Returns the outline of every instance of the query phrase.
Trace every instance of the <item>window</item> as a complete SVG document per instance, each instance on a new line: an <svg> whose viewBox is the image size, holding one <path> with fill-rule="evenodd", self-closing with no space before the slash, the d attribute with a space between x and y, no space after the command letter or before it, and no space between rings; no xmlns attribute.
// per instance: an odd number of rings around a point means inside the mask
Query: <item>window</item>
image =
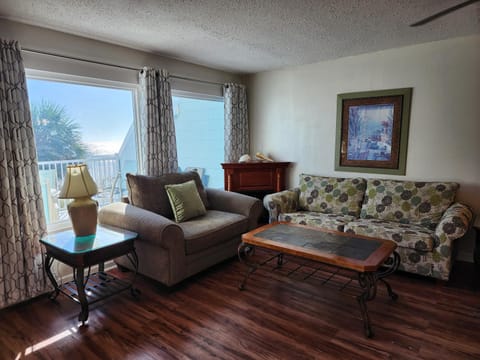
<svg viewBox="0 0 480 360"><path fill-rule="evenodd" d="M95 197L100 206L119 200L126 195L125 172L137 172L137 158L136 133L134 129L136 88L129 85L78 77L39 72L28 70L27 75L27 83L38 157L42 192L47 222L50 230L69 224L66 208L68 200L57 199L62 185L67 164L86 163L92 176L97 184L99 192Z"/></svg>
<svg viewBox="0 0 480 360"><path fill-rule="evenodd" d="M175 126L179 169L183 171L191 169L198 169L205 187L219 188L223 188L224 182L224 178L223 171L220 164L224 161L224 103L222 97L205 96L188 94L174 90L173 95L173 110Z"/></svg>

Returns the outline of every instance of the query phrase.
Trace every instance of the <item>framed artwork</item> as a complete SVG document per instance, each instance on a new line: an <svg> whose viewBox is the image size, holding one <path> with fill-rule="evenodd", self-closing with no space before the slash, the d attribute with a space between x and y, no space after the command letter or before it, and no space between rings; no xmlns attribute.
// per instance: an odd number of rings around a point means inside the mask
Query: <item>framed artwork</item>
<svg viewBox="0 0 480 360"><path fill-rule="evenodd" d="M397 89L339 94L337 98L337 130L336 139L335 170L343 171L377 173L401 175L405 175L410 111L412 88Z"/></svg>

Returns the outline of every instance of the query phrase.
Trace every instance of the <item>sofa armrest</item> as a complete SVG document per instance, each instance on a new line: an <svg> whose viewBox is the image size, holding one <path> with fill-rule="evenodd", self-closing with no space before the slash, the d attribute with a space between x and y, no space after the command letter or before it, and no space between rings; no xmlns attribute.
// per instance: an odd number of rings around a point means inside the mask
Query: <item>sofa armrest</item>
<svg viewBox="0 0 480 360"><path fill-rule="evenodd" d="M209 203L211 209L243 215L248 217L248 226L249 230L256 228L258 225L259 219L263 211L262 205L261 201L257 198L234 192L231 192L218 189L207 188L206 190Z"/></svg>
<svg viewBox="0 0 480 360"><path fill-rule="evenodd" d="M462 237L469 229L472 224L473 218L473 214L469 207L460 203L454 203L446 210L435 230L435 236L439 242L439 246L450 246L452 241Z"/></svg>
<svg viewBox="0 0 480 360"><path fill-rule="evenodd" d="M160 246L167 249L175 248L180 246L183 247L183 253L185 253L184 235L182 229L174 222L160 215L150 211L128 204L118 202L102 207L99 212L98 219L100 224L110 225L126 229L137 233L140 239Z"/></svg>
<svg viewBox="0 0 480 360"><path fill-rule="evenodd" d="M278 217L280 213L284 213L293 212L298 209L300 189L298 188L294 188L267 195L264 197L263 204L269 213L269 221L270 223L278 221Z"/></svg>

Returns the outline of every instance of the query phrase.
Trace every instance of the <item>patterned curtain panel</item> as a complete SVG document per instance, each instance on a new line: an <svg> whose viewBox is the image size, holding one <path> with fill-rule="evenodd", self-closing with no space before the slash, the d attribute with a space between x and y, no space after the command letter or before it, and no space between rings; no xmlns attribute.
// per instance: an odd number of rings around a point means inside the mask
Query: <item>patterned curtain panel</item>
<svg viewBox="0 0 480 360"><path fill-rule="evenodd" d="M0 308L34 297L44 292L47 286L44 275L41 247L39 241L46 233L46 224L41 196L41 188L27 91L25 74L20 49L18 42L0 40L0 199Z"/></svg>
<svg viewBox="0 0 480 360"><path fill-rule="evenodd" d="M157 70L146 67L139 72L140 92L140 129L142 144L142 155L144 170L147 175L156 176L167 173L178 172L177 152L172 101L170 84L168 80L168 72L165 70Z"/></svg>
<svg viewBox="0 0 480 360"><path fill-rule="evenodd" d="M223 86L224 100L225 132L225 162L237 162L242 154L249 154L249 128L247 102L246 90L245 86L232 83L228 83Z"/></svg>

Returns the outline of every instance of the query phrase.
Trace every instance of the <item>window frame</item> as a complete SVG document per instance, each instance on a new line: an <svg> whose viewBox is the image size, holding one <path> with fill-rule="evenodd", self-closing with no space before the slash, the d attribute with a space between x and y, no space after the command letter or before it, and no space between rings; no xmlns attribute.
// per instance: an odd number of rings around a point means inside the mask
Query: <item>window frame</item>
<svg viewBox="0 0 480 360"><path fill-rule="evenodd" d="M180 90L172 89L171 92L172 101L173 101L173 97L179 97L197 100L202 100L220 102L224 103L225 101L224 97L219 95L215 95L195 92L191 91ZM224 146L225 144L225 136L223 135ZM175 109L172 110L175 111ZM178 152L178 147L177 150Z"/></svg>
<svg viewBox="0 0 480 360"><path fill-rule="evenodd" d="M140 140L141 135L139 130L140 126L139 109L138 99L139 97L139 84L135 84L96 78L47 71L28 68L25 68L25 74L27 79L42 80L46 81L59 82L76 85L82 85L124 90L128 90L132 92L133 123L136 143L137 172L142 173L143 169L143 165L142 152L140 148L141 141ZM47 232L53 232L71 229L71 224L70 220L65 220L47 224Z"/></svg>

